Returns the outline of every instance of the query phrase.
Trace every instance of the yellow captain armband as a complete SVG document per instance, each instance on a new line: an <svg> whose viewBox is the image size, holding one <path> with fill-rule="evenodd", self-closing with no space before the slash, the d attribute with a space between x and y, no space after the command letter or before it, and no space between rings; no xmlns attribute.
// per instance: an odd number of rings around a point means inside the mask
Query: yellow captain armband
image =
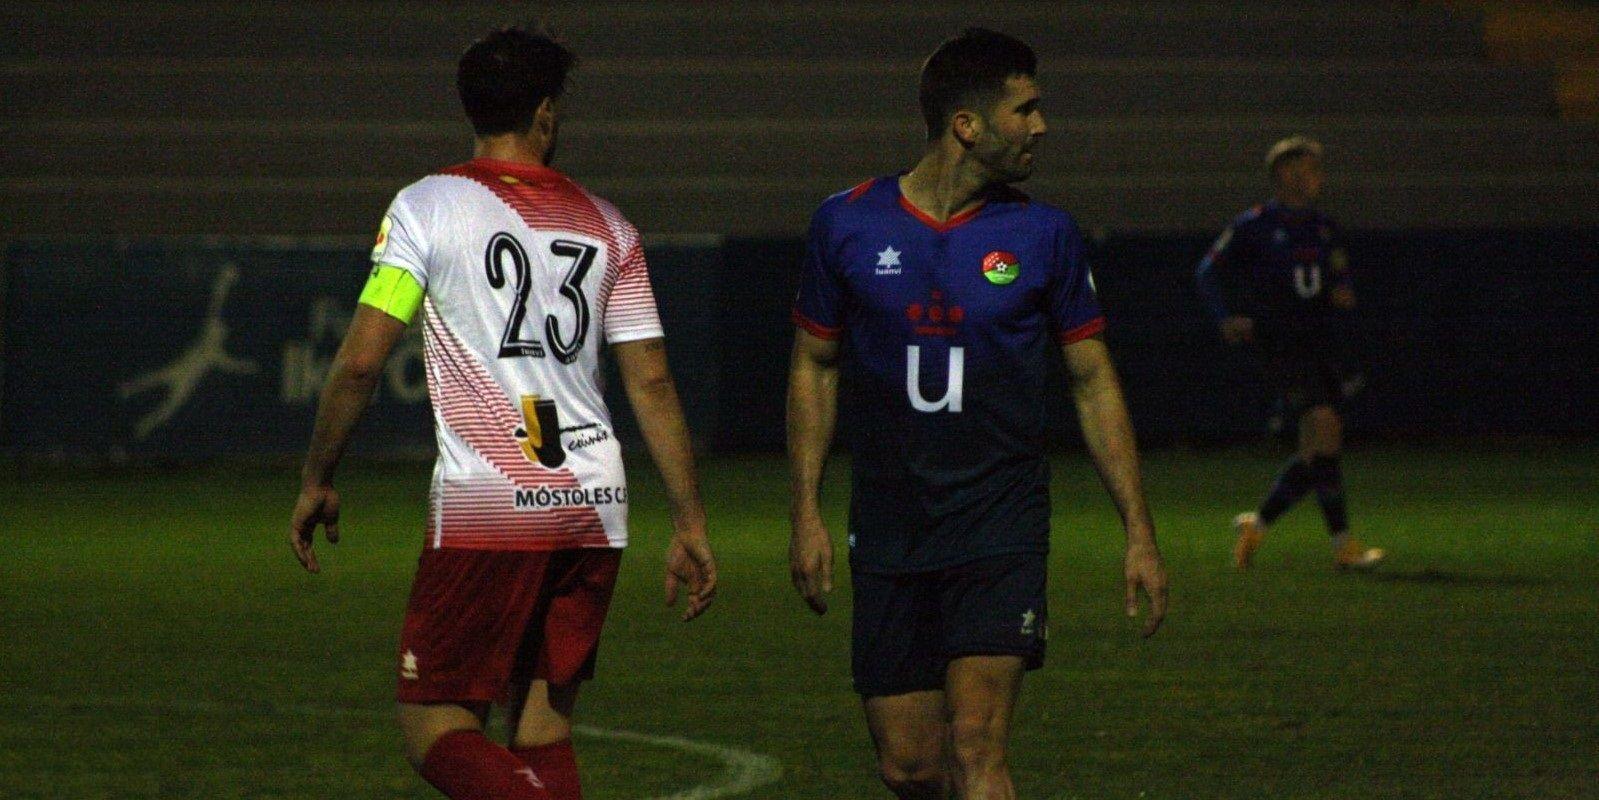
<svg viewBox="0 0 1599 800"><path fill-rule="evenodd" d="M411 322L421 305L424 295L424 289L408 271L398 267L387 265L378 265L373 270L359 298L359 303L371 306L407 324Z"/></svg>

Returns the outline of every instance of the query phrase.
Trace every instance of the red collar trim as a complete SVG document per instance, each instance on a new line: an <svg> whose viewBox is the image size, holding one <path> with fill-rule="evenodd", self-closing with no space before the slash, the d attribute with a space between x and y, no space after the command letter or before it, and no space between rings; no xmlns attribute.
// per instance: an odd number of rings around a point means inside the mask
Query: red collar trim
<svg viewBox="0 0 1599 800"><path fill-rule="evenodd" d="M545 165L526 162L517 162L483 158L474 158L468 164L474 167L499 174L508 174L518 178L543 182L559 180L564 177L557 171Z"/></svg>
<svg viewBox="0 0 1599 800"><path fill-rule="evenodd" d="M901 193L898 198L900 206L916 219L939 233L945 233L973 219L985 206L987 201L981 202L976 206L953 216L942 222L929 215L914 205Z"/></svg>

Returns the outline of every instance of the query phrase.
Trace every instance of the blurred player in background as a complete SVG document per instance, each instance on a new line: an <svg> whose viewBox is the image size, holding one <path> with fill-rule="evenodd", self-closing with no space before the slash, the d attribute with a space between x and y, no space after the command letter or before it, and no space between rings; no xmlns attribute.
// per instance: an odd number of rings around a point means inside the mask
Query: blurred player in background
<svg viewBox="0 0 1599 800"><path fill-rule="evenodd" d="M407 756L423 777L451 799L575 800L581 796L570 737L573 708L581 681L589 678L627 534L627 491L621 455L599 384L603 343L609 345L651 454L667 486L675 531L667 553L667 602L687 587L686 620L701 614L712 601L717 581L685 423L670 373L638 231L612 207L548 166L557 140L560 98L574 56L547 35L506 28L471 45L459 62L457 88L476 135L475 158L409 185L392 201L373 252L373 269L322 394L290 531L291 546L307 571L320 571L312 540L318 525L337 543L339 498L331 483L336 464L376 384L387 356L419 309L422 314L428 384L439 442L426 534L400 640L398 702ZM509 749L487 739L482 730L491 705L506 704L512 731Z"/></svg>
<svg viewBox="0 0 1599 800"><path fill-rule="evenodd" d="M851 405L853 473L848 537L854 596L853 671L885 783L900 798L1013 798L1006 742L1023 672L1042 665L1047 635L1046 578L1050 507L1044 400L1048 347L1064 352L1085 440L1125 525L1125 610L1136 615L1138 588L1147 591L1153 607L1144 635L1153 634L1165 614L1167 581L1141 485L1135 442L1115 372L1100 333L1105 325L1092 288L1082 234L1071 217L1010 187L1031 174L1035 148L1044 132L1034 54L1026 44L1003 34L972 28L941 45L923 67L919 91L929 139L924 157L909 172L876 178L826 200L813 217L799 295L788 401L788 436L793 483L791 573L798 592L820 614L832 587L833 550L819 507L818 488L835 423L839 377L858 402Z"/></svg>
<svg viewBox="0 0 1599 800"><path fill-rule="evenodd" d="M1271 524L1307 493L1314 491L1330 533L1335 567L1363 569L1373 567L1385 556L1381 549L1367 548L1350 534L1341 469L1342 427L1339 405L1363 383L1352 355L1356 350L1351 316L1356 302L1345 248L1337 224L1314 207L1324 185L1321 144L1301 135L1278 141L1267 153L1266 161L1275 197L1239 215L1218 239L1196 269L1197 288L1229 345L1251 345L1258 352L1285 419L1298 421L1298 450L1279 475L1258 510L1236 516L1235 566L1248 569Z"/></svg>

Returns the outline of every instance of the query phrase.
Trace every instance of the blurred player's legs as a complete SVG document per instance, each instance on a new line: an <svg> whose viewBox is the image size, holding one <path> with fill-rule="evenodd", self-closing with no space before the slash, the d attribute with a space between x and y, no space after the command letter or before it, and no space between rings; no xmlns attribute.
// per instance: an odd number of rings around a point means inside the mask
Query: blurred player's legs
<svg viewBox="0 0 1599 800"><path fill-rule="evenodd" d="M879 776L886 787L900 800L943 800L949 796L949 765L945 762L947 736L945 692L941 691L918 691L901 694L864 698L867 723L877 752Z"/></svg>
<svg viewBox="0 0 1599 800"><path fill-rule="evenodd" d="M1305 409L1299 419L1299 440L1297 453L1283 468L1257 512L1240 514L1234 521L1237 537L1234 548L1234 563L1241 569L1248 568L1270 525L1307 494L1314 491L1331 539L1336 568L1372 568L1386 556L1382 549L1365 547L1350 535L1341 468L1343 424L1337 409L1331 403L1318 402ZM1289 401L1304 397L1302 387L1290 389Z"/></svg>

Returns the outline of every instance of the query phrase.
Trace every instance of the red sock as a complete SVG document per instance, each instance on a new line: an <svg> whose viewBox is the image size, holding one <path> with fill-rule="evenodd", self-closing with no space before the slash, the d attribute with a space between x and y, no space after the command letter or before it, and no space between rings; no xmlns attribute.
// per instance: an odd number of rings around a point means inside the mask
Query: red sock
<svg viewBox="0 0 1599 800"><path fill-rule="evenodd" d="M539 775L509 750L492 742L479 731L459 730L442 735L430 748L419 771L423 778L452 800L551 800L560 796L549 793Z"/></svg>
<svg viewBox="0 0 1599 800"><path fill-rule="evenodd" d="M551 800L582 800L578 768L571 739L538 746L513 749L514 754L534 771L547 788Z"/></svg>

